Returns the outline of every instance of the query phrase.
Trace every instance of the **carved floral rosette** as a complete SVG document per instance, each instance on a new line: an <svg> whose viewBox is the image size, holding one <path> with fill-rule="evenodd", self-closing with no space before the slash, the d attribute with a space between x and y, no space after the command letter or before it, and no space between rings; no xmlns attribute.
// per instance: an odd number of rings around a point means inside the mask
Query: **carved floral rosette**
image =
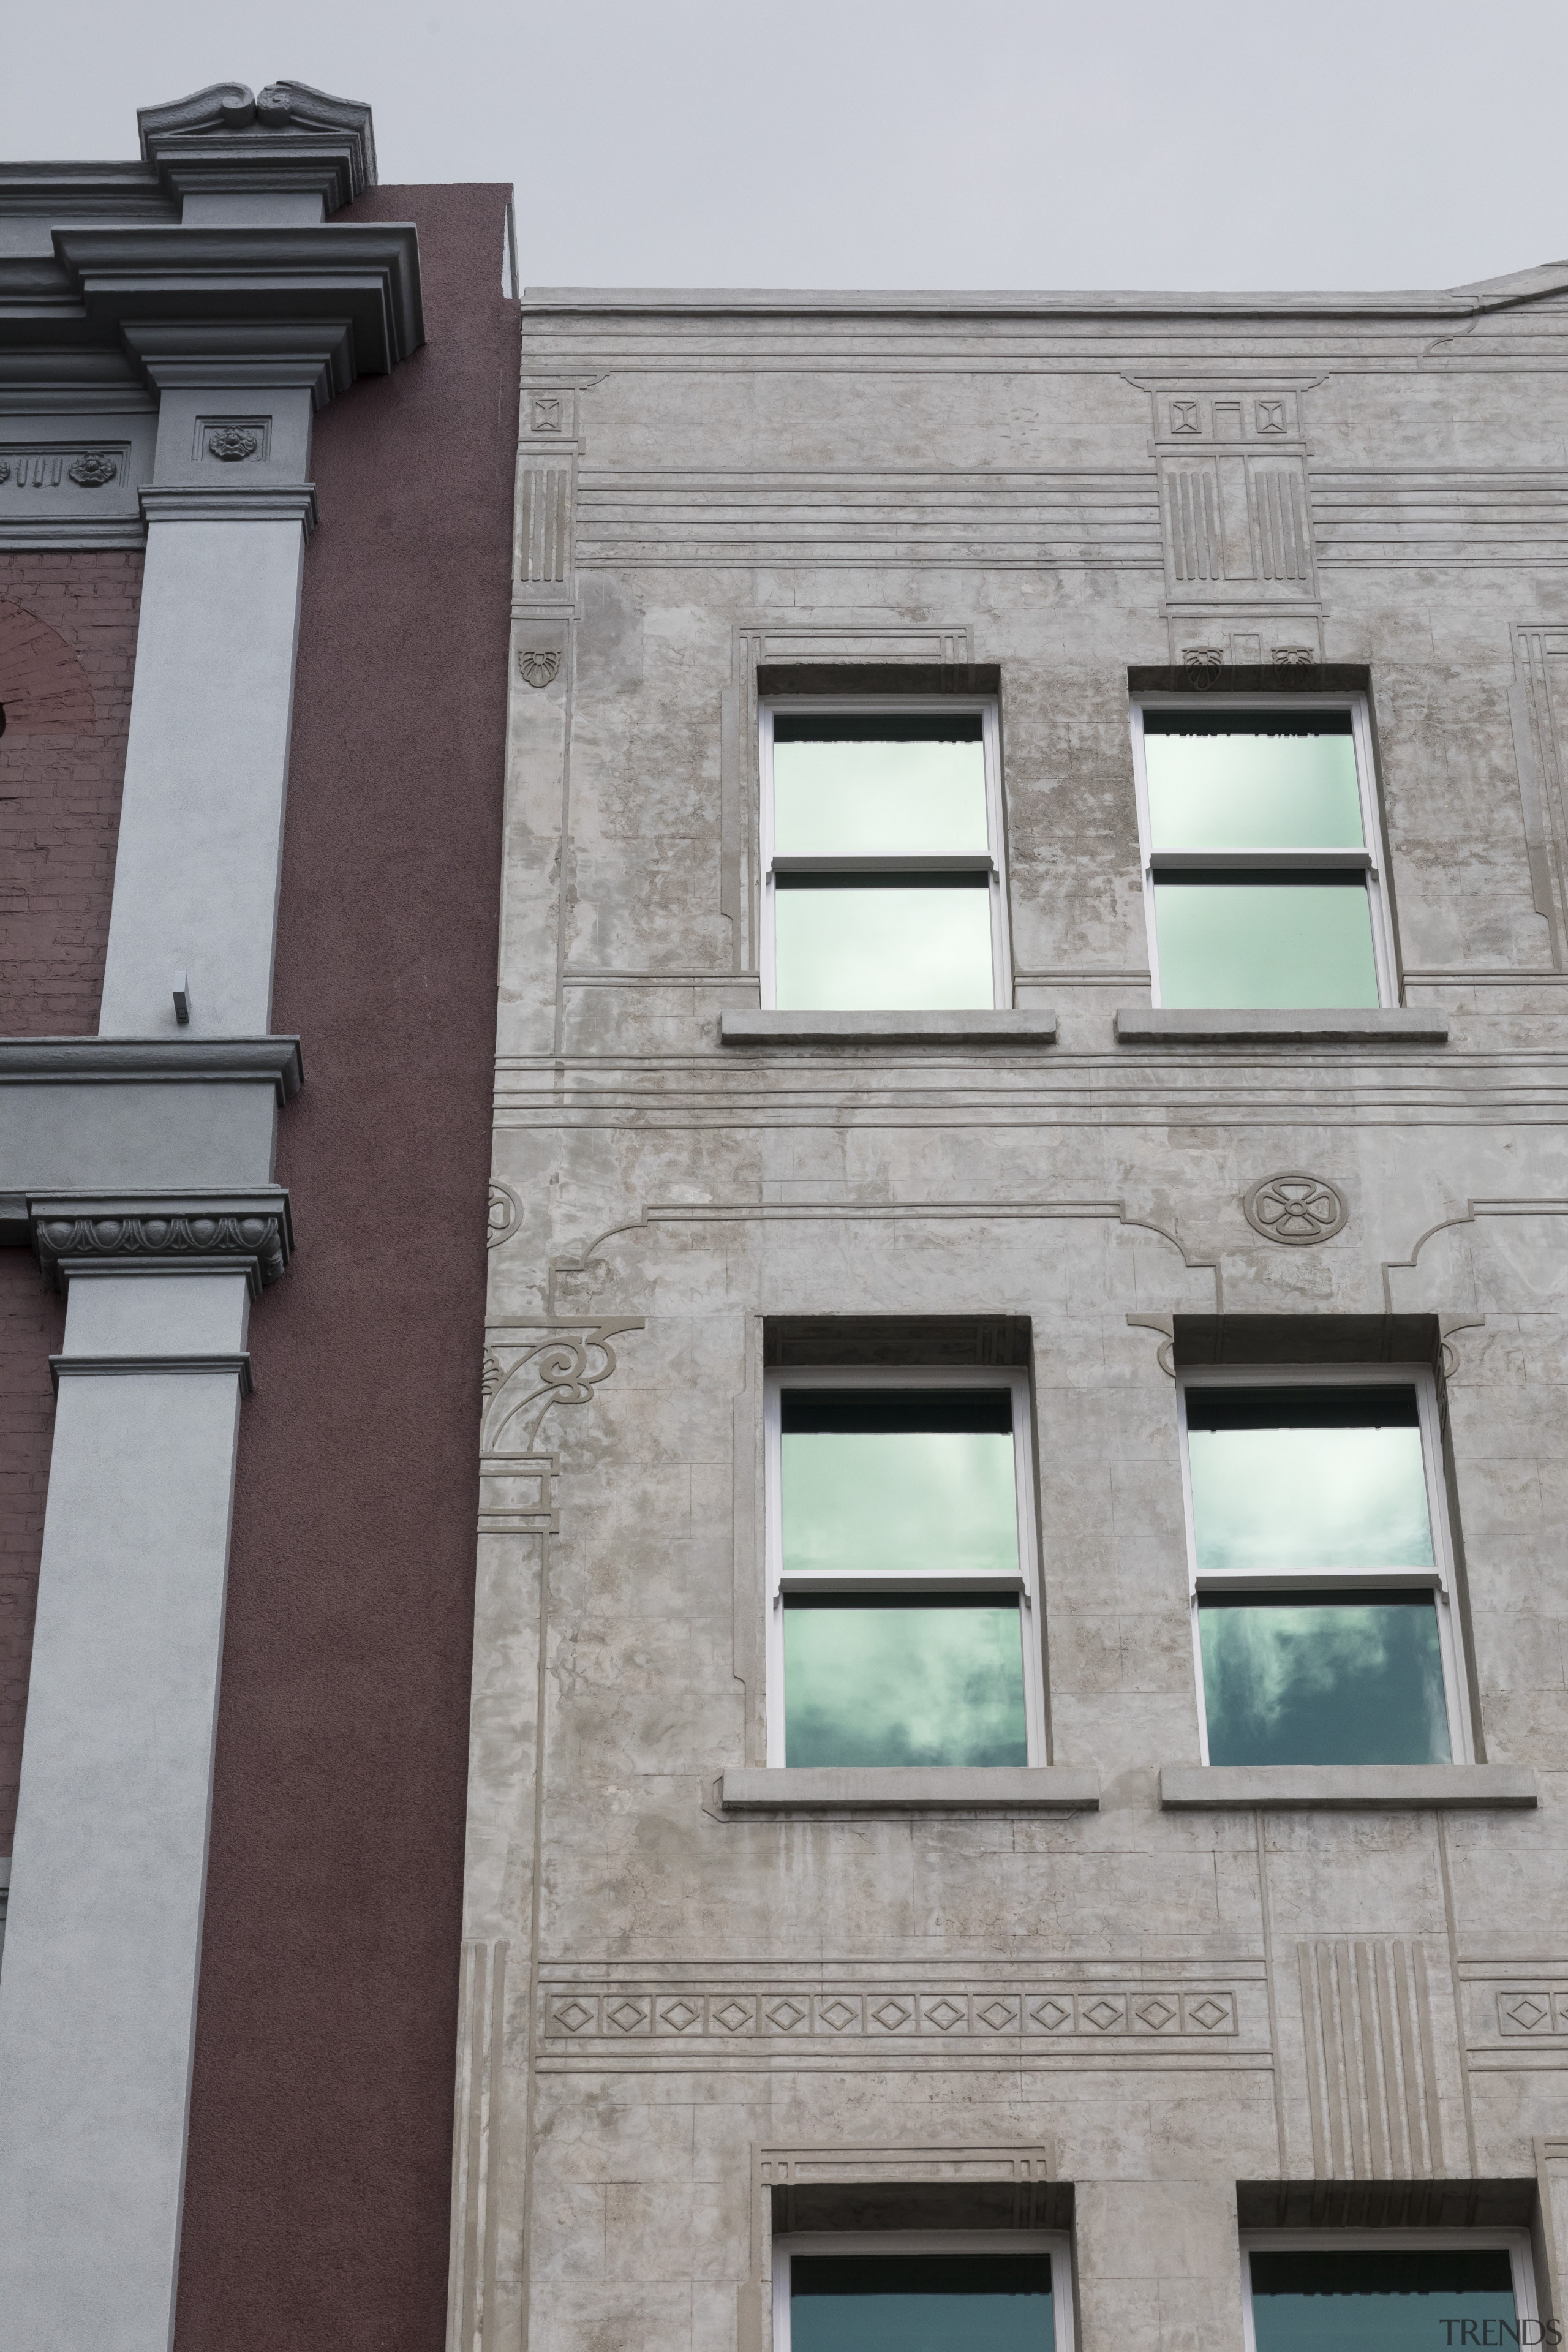
<svg viewBox="0 0 1568 2352"><path fill-rule="evenodd" d="M105 487L113 482L119 470L116 458L105 453L89 453L77 457L68 468L69 479L82 488L96 488Z"/></svg>

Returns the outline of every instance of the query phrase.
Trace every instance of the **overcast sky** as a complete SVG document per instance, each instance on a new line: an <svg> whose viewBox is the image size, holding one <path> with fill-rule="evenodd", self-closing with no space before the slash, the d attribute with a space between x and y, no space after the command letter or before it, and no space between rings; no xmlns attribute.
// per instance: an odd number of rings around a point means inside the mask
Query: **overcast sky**
<svg viewBox="0 0 1568 2352"><path fill-rule="evenodd" d="M1009 288L1381 288L1451 286L1568 255L1568 184L1563 133L1568 0L272 0L254 10L195 0L57 0L8 12L0 59L0 152L21 158L119 157L135 152L134 110L217 80L299 79L373 103L383 181L501 179L516 184L522 277L527 284Z"/></svg>

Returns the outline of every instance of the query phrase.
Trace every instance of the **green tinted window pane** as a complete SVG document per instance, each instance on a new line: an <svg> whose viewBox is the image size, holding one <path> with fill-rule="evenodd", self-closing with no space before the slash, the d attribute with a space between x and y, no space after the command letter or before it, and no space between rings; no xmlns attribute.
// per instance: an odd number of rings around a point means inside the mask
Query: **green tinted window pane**
<svg viewBox="0 0 1568 2352"><path fill-rule="evenodd" d="M793 2352L1050 2352L1055 2339L1049 2256L866 2256L794 2257L791 2263L791 2330Z"/></svg>
<svg viewBox="0 0 1568 2352"><path fill-rule="evenodd" d="M1447 2352L1476 2346L1513 2347L1520 2339L1510 2260L1506 2251L1454 2249L1254 2252L1249 2255L1257 2352Z"/></svg>
<svg viewBox="0 0 1568 2352"><path fill-rule="evenodd" d="M1198 1618L1211 1765L1419 1764L1451 1760L1435 1601L1431 1594L1391 1592L1359 1597L1296 1595L1279 1603L1259 1597L1200 1596Z"/></svg>
<svg viewBox="0 0 1568 2352"><path fill-rule="evenodd" d="M935 1596L920 1605L867 1596L787 1599L784 1607L785 1761L788 1766L1004 1766L1027 1763L1020 1611L1016 1601Z"/></svg>
<svg viewBox="0 0 1568 2352"><path fill-rule="evenodd" d="M1284 879L1156 877L1154 894L1162 1003L1163 1006L1216 1009L1303 1009L1375 1006L1379 1002L1369 897L1360 875Z"/></svg>
<svg viewBox="0 0 1568 2352"><path fill-rule="evenodd" d="M986 853L989 849L984 750L979 736L969 741L775 740L773 751L773 823L775 853L795 856L935 856Z"/></svg>
<svg viewBox="0 0 1568 2352"><path fill-rule="evenodd" d="M1156 732L1156 714L1145 716L1145 758L1153 848L1343 847L1365 845L1353 740L1349 731L1281 735L1243 732L1194 734Z"/></svg>
<svg viewBox="0 0 1568 2352"><path fill-rule="evenodd" d="M775 894L775 997L779 1008L791 1010L960 1010L993 1008L994 997L989 891L980 877L979 887L777 887Z"/></svg>
<svg viewBox="0 0 1568 2352"><path fill-rule="evenodd" d="M1435 1564L1420 1432L1417 1427L1201 1429L1202 1391L1188 1391L1188 1447L1197 1569L1201 1570L1424 1567Z"/></svg>
<svg viewBox="0 0 1568 2352"><path fill-rule="evenodd" d="M781 1438L783 1561L786 1572L868 1573L872 1571L1016 1574L1019 1566L1012 1434L984 1431L785 1432Z"/></svg>

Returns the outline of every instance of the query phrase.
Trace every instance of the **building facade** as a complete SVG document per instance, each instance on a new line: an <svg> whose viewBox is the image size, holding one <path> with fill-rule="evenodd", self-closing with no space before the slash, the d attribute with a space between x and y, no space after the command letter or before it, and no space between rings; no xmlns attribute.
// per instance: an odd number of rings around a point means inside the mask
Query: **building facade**
<svg viewBox="0 0 1568 2352"><path fill-rule="evenodd" d="M505 290L506 189L379 185L368 108L290 84L220 87L142 114L139 162L0 171L0 1386L6 1444L0 1777L10 1906L0 1984L0 2352L1361 2352L1561 2342L1568 2245L1563 1043L1568 964L1568 265L1439 295L1312 297L532 294Z"/></svg>
<svg viewBox="0 0 1568 2352"><path fill-rule="evenodd" d="M525 298L506 845L449 2338L455 2347L994 2346L1315 2347L1560 2341L1568 2189L1563 1509L1564 838L1566 268L1447 293L1382 298L534 294Z"/></svg>
<svg viewBox="0 0 1568 2352"><path fill-rule="evenodd" d="M517 331L501 276L508 190L378 186L369 109L288 84L222 87L142 114L136 163L11 166L0 173L0 1103L5 1466L0 1839L10 1897L0 1996L0 2340L9 2352L435 2343L443 2325L479 1393Z"/></svg>

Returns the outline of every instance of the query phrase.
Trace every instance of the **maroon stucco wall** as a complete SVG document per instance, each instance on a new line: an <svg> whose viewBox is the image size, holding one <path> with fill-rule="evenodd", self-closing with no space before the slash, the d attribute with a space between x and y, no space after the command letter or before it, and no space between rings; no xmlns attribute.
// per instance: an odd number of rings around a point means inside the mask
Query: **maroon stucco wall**
<svg viewBox="0 0 1568 2352"><path fill-rule="evenodd" d="M438 2352L443 2337L475 1540L518 356L518 311L500 297L503 187L384 189L343 217L418 222L428 342L390 379L363 382L317 421L315 466L322 520L308 551L273 1024L302 1033L307 1087L283 1116L279 1176L291 1190L299 1245L290 1271L252 1315L256 1396L244 1406L175 2342L181 2352Z"/></svg>

